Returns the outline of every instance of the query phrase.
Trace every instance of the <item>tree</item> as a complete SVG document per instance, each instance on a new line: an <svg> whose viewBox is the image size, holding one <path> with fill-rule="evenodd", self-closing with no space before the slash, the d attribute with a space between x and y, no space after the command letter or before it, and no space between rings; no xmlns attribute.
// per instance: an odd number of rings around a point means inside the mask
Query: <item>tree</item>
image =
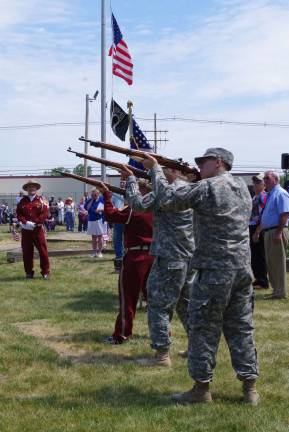
<svg viewBox="0 0 289 432"><path fill-rule="evenodd" d="M84 165L82 164L78 164L73 170L73 174L80 175L80 176L84 176ZM91 166L88 166L87 169L87 175L90 176L92 175L92 170Z"/></svg>
<svg viewBox="0 0 289 432"><path fill-rule="evenodd" d="M57 171L70 173L70 170L64 167L55 167L50 170L44 171L44 175L53 176L59 176L59 173Z"/></svg>

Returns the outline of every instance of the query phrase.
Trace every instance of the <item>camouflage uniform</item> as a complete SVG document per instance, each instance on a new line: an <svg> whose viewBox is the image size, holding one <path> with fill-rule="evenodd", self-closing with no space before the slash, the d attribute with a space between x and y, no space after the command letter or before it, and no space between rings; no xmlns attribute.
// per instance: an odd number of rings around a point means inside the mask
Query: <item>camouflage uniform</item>
<svg viewBox="0 0 289 432"><path fill-rule="evenodd" d="M233 366L240 380L252 380L258 378L258 369L256 353L253 340L252 314L253 310L253 292L251 281L249 238L248 225L251 212L251 199L246 186L242 179L232 176L228 171L216 176L176 188L169 185L160 167L156 166L151 170L154 192L159 203L169 211L175 210L194 209L194 224L196 249L190 263L191 267L198 270L197 275L193 280L189 306L189 373L194 380L205 383L211 381L216 361L216 356L222 329L229 348Z"/></svg>
<svg viewBox="0 0 289 432"><path fill-rule="evenodd" d="M153 211L154 218L153 233L153 238L150 253L156 257L154 262L147 283L148 303L148 322L152 348L165 350L169 348L171 342L169 334L170 326L170 322L173 316L173 312L176 311L187 333L188 333L188 316L189 288L192 284L188 276L189 263L194 249L193 224L193 213L191 209L175 212L164 212L158 204L155 198L155 194L152 192L144 196L141 195L135 178L132 175L127 182L126 196L130 207L137 211L144 211L148 210ZM185 182L177 180L173 183L174 187L183 185Z"/></svg>

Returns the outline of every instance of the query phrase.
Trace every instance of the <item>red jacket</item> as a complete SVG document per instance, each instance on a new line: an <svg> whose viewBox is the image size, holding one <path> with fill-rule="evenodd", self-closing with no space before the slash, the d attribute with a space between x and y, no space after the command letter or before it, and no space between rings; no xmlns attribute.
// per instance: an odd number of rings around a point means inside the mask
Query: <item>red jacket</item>
<svg viewBox="0 0 289 432"><path fill-rule="evenodd" d="M26 224L27 221L31 221L37 224L42 224L48 216L48 209L49 211L48 203L40 196L36 195L36 196L32 202L27 195L21 199L16 208L17 218L22 223Z"/></svg>
<svg viewBox="0 0 289 432"><path fill-rule="evenodd" d="M129 248L135 246L146 245L150 245L152 241L152 230L153 220L152 213L148 212L144 213L134 211L128 207L121 209L114 208L111 201L111 193L107 191L103 193L104 201L104 210L105 220L110 223L115 223L124 224L124 244L125 248Z"/></svg>

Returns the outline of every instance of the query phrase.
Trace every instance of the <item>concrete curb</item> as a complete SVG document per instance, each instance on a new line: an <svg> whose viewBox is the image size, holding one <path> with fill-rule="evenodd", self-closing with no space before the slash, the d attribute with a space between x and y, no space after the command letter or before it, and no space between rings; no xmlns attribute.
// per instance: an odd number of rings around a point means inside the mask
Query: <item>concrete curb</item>
<svg viewBox="0 0 289 432"><path fill-rule="evenodd" d="M91 250L85 249L67 249L65 250L52 250L48 251L49 257L66 256L70 256L85 255L89 256L91 254ZM22 250L19 250L15 251L7 252L7 262L9 263L13 263L17 262L22 261ZM104 255L115 252L111 249L107 249L103 251ZM101 262L106 261L111 261L114 259L112 258L106 258L98 260ZM39 254L36 250L34 253L34 258L37 259L39 258Z"/></svg>

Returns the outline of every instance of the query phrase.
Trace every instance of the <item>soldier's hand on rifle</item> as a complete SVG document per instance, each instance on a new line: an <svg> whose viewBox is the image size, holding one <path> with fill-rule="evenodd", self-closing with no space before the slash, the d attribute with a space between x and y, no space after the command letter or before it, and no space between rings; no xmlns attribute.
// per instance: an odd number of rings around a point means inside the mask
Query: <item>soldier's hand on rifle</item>
<svg viewBox="0 0 289 432"><path fill-rule="evenodd" d="M107 186L102 182L98 182L101 184L97 187L102 193L104 192L108 192L109 190Z"/></svg>
<svg viewBox="0 0 289 432"><path fill-rule="evenodd" d="M129 169L126 165L122 165L121 174L121 176L122 180L126 180L129 176L133 176L134 175L132 171L130 170Z"/></svg>
<svg viewBox="0 0 289 432"><path fill-rule="evenodd" d="M143 166L147 169L151 169L154 166L158 164L157 160L148 153L145 153L145 158L142 162Z"/></svg>

